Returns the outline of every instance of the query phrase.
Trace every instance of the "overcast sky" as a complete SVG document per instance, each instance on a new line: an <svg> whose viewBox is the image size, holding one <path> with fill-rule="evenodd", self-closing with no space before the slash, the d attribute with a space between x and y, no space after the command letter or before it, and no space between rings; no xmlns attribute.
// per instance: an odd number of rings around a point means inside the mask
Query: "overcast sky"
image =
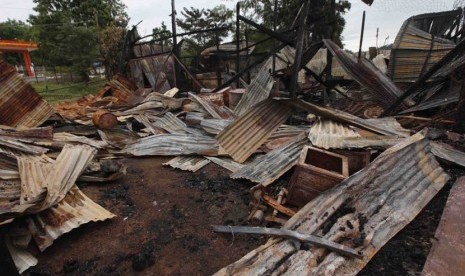
<svg viewBox="0 0 465 276"><path fill-rule="evenodd" d="M375 0L371 8L359 0L351 0L352 8L346 16L346 28L343 34L345 44L348 49L357 51L359 43L362 14L366 10L366 23L363 48L366 49L370 46L376 46L376 29L379 28L379 33L378 46L382 46L385 42L387 37L387 43L392 43L398 31L404 20L413 15L430 12L442 11L451 9L455 0ZM140 20L144 21L139 26L139 32L141 35L150 34L153 27L159 26L163 20L168 27L171 28L171 23L170 19L171 9L170 0L123 0L128 7L127 11L131 19L130 24L137 24ZM8 18L17 19L25 21L30 13L34 13L32 9L34 5L32 0L0 0L0 22L4 21ZM178 11L183 7L211 8L222 3L232 10L238 0L176 0L176 8Z"/></svg>

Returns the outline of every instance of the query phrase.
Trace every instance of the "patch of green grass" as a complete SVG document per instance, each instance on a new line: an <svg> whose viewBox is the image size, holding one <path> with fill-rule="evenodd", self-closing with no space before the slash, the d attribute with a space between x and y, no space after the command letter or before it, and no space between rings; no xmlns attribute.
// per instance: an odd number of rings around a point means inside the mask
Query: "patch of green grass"
<svg viewBox="0 0 465 276"><path fill-rule="evenodd" d="M47 86L44 82L36 83L31 81L31 84L40 95L46 100L50 103L54 103L67 100L77 99L83 96L91 94L96 94L100 89L104 87L106 80L104 79L98 80L93 80L87 84L83 83L61 83L59 84L53 81L47 82Z"/></svg>

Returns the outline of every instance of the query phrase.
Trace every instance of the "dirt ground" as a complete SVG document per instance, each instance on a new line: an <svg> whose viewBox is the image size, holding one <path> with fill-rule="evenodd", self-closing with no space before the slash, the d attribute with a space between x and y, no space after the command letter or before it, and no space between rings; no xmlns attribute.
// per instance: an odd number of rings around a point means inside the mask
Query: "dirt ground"
<svg viewBox="0 0 465 276"><path fill-rule="evenodd" d="M233 237L228 234L218 234L210 231L210 224L247 225L250 183L229 179L227 171L213 164L209 165L196 173L186 172L162 166L169 158L152 157L124 160L129 169L127 177L117 182L97 185L79 185L88 196L118 216L114 219L104 222L90 223L62 236L49 248L39 255L39 264L28 271L30 275L209 275L236 260L265 241L265 237L241 235ZM450 189L457 176L463 175L465 171L450 167L447 171L453 178L429 204L416 219L391 240L372 260L359 275L416 275L420 273L427 256ZM16 271L3 244L0 250L0 261L1 275L15 275Z"/></svg>
<svg viewBox="0 0 465 276"><path fill-rule="evenodd" d="M80 185L85 194L118 216L114 219L103 222L89 223L57 239L52 246L39 255L39 264L29 270L31 275L133 275L210 275L226 265L236 260L265 241L264 237L237 235L233 240L231 235L214 233L210 229L210 225L217 224L244 225L247 220L250 184L229 179L227 171L211 164L196 173L186 172L161 166L171 158L147 158L129 159L125 161L128 168L127 177L114 183L95 185ZM16 275L15 269L8 259L3 247L0 264L1 275Z"/></svg>

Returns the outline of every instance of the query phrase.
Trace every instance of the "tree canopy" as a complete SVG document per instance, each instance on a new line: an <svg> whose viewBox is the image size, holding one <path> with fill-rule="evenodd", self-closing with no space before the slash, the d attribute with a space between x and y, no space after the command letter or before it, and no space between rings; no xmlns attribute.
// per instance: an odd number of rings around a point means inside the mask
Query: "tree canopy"
<svg viewBox="0 0 465 276"><path fill-rule="evenodd" d="M310 7L310 11L307 19L310 29L311 35L313 40L319 40L328 36L328 27L334 22L334 27L333 40L337 43L342 46L342 39L341 35L345 25L345 21L343 16L351 7L349 0L341 0L337 1L335 7L337 11L333 22L331 14L331 0L311 0ZM242 11L245 15L258 21L265 26L269 28L273 27L274 5L274 0L270 1L252 0L245 0L241 2ZM298 14L302 1L298 0L278 0L277 19L277 26L278 30L284 30L291 27Z"/></svg>
<svg viewBox="0 0 465 276"><path fill-rule="evenodd" d="M31 39L32 34L31 33L30 24L29 26L26 22L20 21L22 20L6 19L8 20L4 22L0 22L0 39L8 39L27 40Z"/></svg>
<svg viewBox="0 0 465 276"><path fill-rule="evenodd" d="M219 5L211 9L198 9L193 7L185 8L181 11L182 18L177 19L177 25L186 32L216 28L227 27L231 25L234 12L226 7L225 5ZM226 30L225 31L200 33L189 36L187 40L195 49L195 53L200 53L204 48L212 46L221 41L228 36L229 32L230 31Z"/></svg>
<svg viewBox="0 0 465 276"><path fill-rule="evenodd" d="M28 21L31 23L36 31L36 39L40 44L40 48L38 54L43 64L51 66L70 66L77 72L81 74L84 78L88 78L88 69L92 63L102 58L105 59L102 49L103 38L109 38L101 34L106 28L113 27L125 28L128 22L128 17L125 11L125 5L119 0L34 0L35 5L34 9L37 14L30 16ZM111 43L115 47L120 44Z"/></svg>

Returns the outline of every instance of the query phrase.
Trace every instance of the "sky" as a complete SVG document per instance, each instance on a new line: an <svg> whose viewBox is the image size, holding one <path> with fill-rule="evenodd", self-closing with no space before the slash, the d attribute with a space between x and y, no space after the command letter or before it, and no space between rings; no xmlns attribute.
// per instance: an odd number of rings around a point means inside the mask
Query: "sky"
<svg viewBox="0 0 465 276"><path fill-rule="evenodd" d="M455 0L375 0L371 7L358 0L352 0L352 9L345 15L346 23L346 27L343 33L343 41L346 48L354 51L358 50L359 45L362 17L363 11L366 11L366 17L364 38L363 45L364 50L371 46L376 46L376 31L379 27L378 47L393 42L399 29L404 21L411 16L423 13L443 11L452 9ZM138 26L139 33L143 36L151 33L152 28L160 25L163 20L170 30L171 28L171 0L122 0L127 7L127 11L130 18L130 25L134 25L142 21ZM9 18L25 21L33 11L33 0L0 0L0 22L7 20ZM217 5L223 4L234 10L237 0L176 0L176 10L180 11L184 7L211 8Z"/></svg>

